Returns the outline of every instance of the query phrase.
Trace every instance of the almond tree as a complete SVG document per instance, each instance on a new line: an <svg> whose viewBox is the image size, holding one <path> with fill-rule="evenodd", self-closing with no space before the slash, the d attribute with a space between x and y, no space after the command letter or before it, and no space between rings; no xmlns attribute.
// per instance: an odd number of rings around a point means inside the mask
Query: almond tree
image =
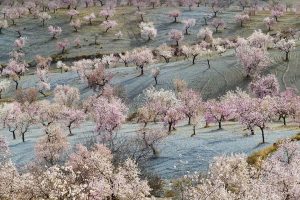
<svg viewBox="0 0 300 200"><path fill-rule="evenodd" d="M196 7L196 0L182 0L182 4L185 6L189 7L190 12L192 9L192 7Z"/></svg>
<svg viewBox="0 0 300 200"><path fill-rule="evenodd" d="M210 6L212 10L212 12L215 14L212 16L217 17L217 14L222 10L222 6L220 0L212 0L210 4Z"/></svg>
<svg viewBox="0 0 300 200"><path fill-rule="evenodd" d="M284 127L286 124L286 119L289 117L295 118L295 116L297 112L297 103L296 103L298 99L295 89L291 88L288 88L287 90L280 93L280 95L274 97L274 101L273 110L274 114L280 119L284 119L283 120Z"/></svg>
<svg viewBox="0 0 300 200"><path fill-rule="evenodd" d="M16 85L15 88L17 91L19 84L19 82L21 78L24 74L27 69L28 65L27 64L23 59L22 57L16 58L18 57L14 57L10 59L9 62L5 68L3 69L2 74L3 75L8 76L11 80L15 82ZM16 56L20 56L19 52L18 55Z"/></svg>
<svg viewBox="0 0 300 200"><path fill-rule="evenodd" d="M289 61L289 53L294 49L296 45L294 40L293 39L289 40L285 39L282 39L275 44L276 48L285 53L285 61Z"/></svg>
<svg viewBox="0 0 300 200"><path fill-rule="evenodd" d="M273 17L265 17L267 18L263 18L265 19L263 20L268 29L268 31L271 31L271 28L275 25L276 25L277 22L276 21Z"/></svg>
<svg viewBox="0 0 300 200"><path fill-rule="evenodd" d="M283 5L279 4L276 5L272 8L271 13L272 17L274 17L276 21L277 22L278 22L278 18L282 16L283 16L284 12L284 8Z"/></svg>
<svg viewBox="0 0 300 200"><path fill-rule="evenodd" d="M86 117L84 112L78 109L66 107L65 107L61 110L63 110L61 114L62 116L62 120L63 124L67 127L69 132L68 136L72 136L74 135L72 132L72 128L76 128L80 127L80 123L81 125L85 120Z"/></svg>
<svg viewBox="0 0 300 200"><path fill-rule="evenodd" d="M42 12L38 14L38 18L41 20L43 28L45 26L45 22L51 19L51 16L46 12Z"/></svg>
<svg viewBox="0 0 300 200"><path fill-rule="evenodd" d="M132 58L132 62L134 62L138 69L139 68L141 71L140 76L144 75L144 68L148 65L152 63L153 63L153 55L150 49L144 48L136 48L138 49L134 49L131 54Z"/></svg>
<svg viewBox="0 0 300 200"><path fill-rule="evenodd" d="M79 14L80 13L76 10L72 9L68 11L67 14L69 17L70 15L70 22L71 22L74 16L78 16Z"/></svg>
<svg viewBox="0 0 300 200"><path fill-rule="evenodd" d="M74 28L75 32L78 32L78 30L81 26L81 20L79 19L75 19L77 20L73 20L70 22L70 26L72 26Z"/></svg>
<svg viewBox="0 0 300 200"><path fill-rule="evenodd" d="M66 50L66 49L69 45L69 40L68 39L64 39L64 40L57 42L57 47L60 51L61 49L61 54L64 54Z"/></svg>
<svg viewBox="0 0 300 200"><path fill-rule="evenodd" d="M196 44L197 45L189 46L182 46L182 53L186 55L186 57L192 56L192 63L194 66L197 56L202 55L204 51L203 50L200 45Z"/></svg>
<svg viewBox="0 0 300 200"><path fill-rule="evenodd" d="M61 161L69 146L68 140L67 139L63 132L63 131L59 126L55 125L50 125L52 126L47 127L45 131L46 134L36 142L35 147L35 152L38 162L49 167L59 163Z"/></svg>
<svg viewBox="0 0 300 200"><path fill-rule="evenodd" d="M152 69L152 77L153 77L155 81L155 85L153 86L156 86L158 84L157 79L160 73L160 69L157 67L156 67Z"/></svg>
<svg viewBox="0 0 300 200"><path fill-rule="evenodd" d="M177 23L177 20L180 15L181 17L181 12L178 10L173 10L175 11L171 11L168 15L169 17L174 18L174 21L172 22Z"/></svg>
<svg viewBox="0 0 300 200"><path fill-rule="evenodd" d="M154 39L155 37L156 39L157 34L157 30L154 26L153 22L151 22L145 23L143 22L139 25L141 33L141 37L147 39L149 41Z"/></svg>
<svg viewBox="0 0 300 200"><path fill-rule="evenodd" d="M266 51L260 48L252 47L248 45L242 45L236 49L236 55L239 61L242 65L247 76L248 77L252 77L256 76L269 66L270 60L268 55Z"/></svg>
<svg viewBox="0 0 300 200"><path fill-rule="evenodd" d="M185 90L179 93L178 96L179 99L182 103L183 108L183 112L188 118L188 125L191 125L191 120L199 115L199 113L203 108L202 109L203 103L200 94L191 89L187 89L189 90Z"/></svg>
<svg viewBox="0 0 300 200"><path fill-rule="evenodd" d="M83 17L84 20L89 22L89 25L92 25L92 20L93 22L96 18L95 14L93 13L90 14Z"/></svg>
<svg viewBox="0 0 300 200"><path fill-rule="evenodd" d="M37 86L40 93L45 97L47 96L44 91L50 90L51 87L48 79L48 74L49 70L47 66L46 68L37 67L36 73L38 80Z"/></svg>
<svg viewBox="0 0 300 200"><path fill-rule="evenodd" d="M224 20L223 20L219 18L215 18L215 20L214 18L211 24L215 29L216 34L218 31L218 30L223 29L225 28L225 24Z"/></svg>
<svg viewBox="0 0 300 200"><path fill-rule="evenodd" d="M199 30L198 35L197 33L197 37L206 42L211 43L213 40L213 33L207 26L206 28Z"/></svg>
<svg viewBox="0 0 300 200"><path fill-rule="evenodd" d="M67 86L69 85L57 85L55 89L54 90L54 99L53 97L54 102L62 106L64 106L68 108L74 108L79 103L80 97L80 93L78 88Z"/></svg>
<svg viewBox="0 0 300 200"><path fill-rule="evenodd" d="M179 46L179 42L183 40L184 39L184 35L183 35L182 31L174 29L172 29L169 33L169 39L176 42L176 46L178 47Z"/></svg>
<svg viewBox="0 0 300 200"><path fill-rule="evenodd" d="M217 122L218 124L219 129L222 129L222 123L230 117L232 113L227 102L226 101L218 100L214 100L214 99L206 102L205 107L205 119L207 123L213 122Z"/></svg>
<svg viewBox="0 0 300 200"><path fill-rule="evenodd" d="M170 134L172 130L175 130L175 126L178 121L183 119L184 117L184 113L182 111L182 105L180 103L176 103L176 104L170 107L165 111L163 119L164 122L168 128L168 133Z"/></svg>
<svg viewBox="0 0 300 200"><path fill-rule="evenodd" d="M267 96L272 96L270 97L276 96L278 95L280 90L279 85L279 83L275 75L271 74L260 78L259 76L256 80L253 80L249 85L249 89L252 94L256 97L259 98L263 98Z"/></svg>
<svg viewBox="0 0 300 200"><path fill-rule="evenodd" d="M183 21L185 33L186 35L190 34L188 32L189 29L195 26L196 22L196 20L192 18L184 20Z"/></svg>
<svg viewBox="0 0 300 200"><path fill-rule="evenodd" d="M51 26L48 27L48 30L51 35L52 35L52 39L56 39L59 35L61 35L62 30L61 27L57 26L58 27L55 27L51 25Z"/></svg>
<svg viewBox="0 0 300 200"><path fill-rule="evenodd" d="M249 45L254 47L261 48L264 50L266 50L271 47L274 43L274 39L268 34L270 33L265 34L260 30L255 30L247 39Z"/></svg>
<svg viewBox="0 0 300 200"><path fill-rule="evenodd" d="M116 133L117 135L116 130L120 128L121 125L125 122L127 111L128 110L126 106L120 99L114 98L113 98L109 100L107 98L103 97L98 97L100 98L97 98L93 105L93 109L91 114L93 119L94 120L96 125L95 130L101 137L102 142L107 144L113 152L116 150L115 141Z"/></svg>
<svg viewBox="0 0 300 200"><path fill-rule="evenodd" d="M245 22L250 20L250 18L248 14L238 14L235 16L235 19L239 24L240 22L240 26L243 27L243 25Z"/></svg>
<svg viewBox="0 0 300 200"><path fill-rule="evenodd" d="M106 22L108 19L109 18L113 16L114 16L115 10L113 9L110 8L112 7L106 7L100 11L99 15L104 17Z"/></svg>
<svg viewBox="0 0 300 200"><path fill-rule="evenodd" d="M109 20L105 21L101 24L105 30L105 33L107 33L109 29L113 29L114 28L118 25L116 21L112 20Z"/></svg>
<svg viewBox="0 0 300 200"><path fill-rule="evenodd" d="M160 45L156 50L157 54L164 59L166 63L170 63L169 62L172 57L174 52L173 48L164 43L165 44Z"/></svg>

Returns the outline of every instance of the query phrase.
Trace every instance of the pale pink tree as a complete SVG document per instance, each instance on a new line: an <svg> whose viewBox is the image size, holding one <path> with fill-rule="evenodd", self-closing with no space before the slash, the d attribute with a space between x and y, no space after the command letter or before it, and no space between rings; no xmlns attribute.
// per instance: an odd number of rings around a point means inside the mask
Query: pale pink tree
<svg viewBox="0 0 300 200"><path fill-rule="evenodd" d="M250 6L250 1L248 0L238 0L238 3L240 7L241 7L244 12L245 8Z"/></svg>
<svg viewBox="0 0 300 200"><path fill-rule="evenodd" d="M244 24L244 23L250 20L250 18L248 14L239 14L235 15L235 20L239 23L242 28Z"/></svg>
<svg viewBox="0 0 300 200"><path fill-rule="evenodd" d="M87 8L89 8L87 7L93 3L93 0L84 0L85 6Z"/></svg>
<svg viewBox="0 0 300 200"><path fill-rule="evenodd" d="M154 85L155 87L158 83L157 79L160 73L160 69L158 67L154 67L151 71L152 73L152 77L153 77L155 81L155 85Z"/></svg>
<svg viewBox="0 0 300 200"><path fill-rule="evenodd" d="M182 4L185 6L189 7L190 12L194 6L195 8L196 6L196 0L182 0Z"/></svg>
<svg viewBox="0 0 300 200"><path fill-rule="evenodd" d="M190 18L189 19L183 20L184 27L185 33L186 35L190 34L188 32L188 30L196 25L196 19Z"/></svg>
<svg viewBox="0 0 300 200"><path fill-rule="evenodd" d="M259 77L255 80L252 81L249 85L249 89L252 94L256 97L259 98L263 98L267 96L272 96L270 97L277 96L279 93L279 89L280 91L279 84L279 83L275 75L271 74L270 75Z"/></svg>
<svg viewBox="0 0 300 200"><path fill-rule="evenodd" d="M101 24L104 29L105 29L105 33L108 32L109 29L113 29L114 28L118 25L116 21L114 20L108 20L106 21L105 21Z"/></svg>
<svg viewBox="0 0 300 200"><path fill-rule="evenodd" d="M70 27L71 26L74 28L75 32L78 32L78 30L81 26L81 20L79 19L74 19L76 20L72 20L70 23Z"/></svg>
<svg viewBox="0 0 300 200"><path fill-rule="evenodd" d="M292 40L282 39L276 43L275 46L276 48L285 53L285 61L289 61L289 55L292 50L295 49L296 44L295 41L296 40L290 39Z"/></svg>
<svg viewBox="0 0 300 200"><path fill-rule="evenodd" d="M226 101L218 100L213 100L210 100L205 103L205 112L204 116L207 124L211 122L217 122L218 124L219 129L222 129L222 122L223 122L229 118L232 114L231 109L229 109L229 105L230 106Z"/></svg>
<svg viewBox="0 0 300 200"><path fill-rule="evenodd" d="M190 46L182 46L182 53L187 57L191 56L192 58L192 63L194 66L197 57L200 55L203 55L205 51L205 49L201 49L203 48L199 45L197 43L196 45Z"/></svg>
<svg viewBox="0 0 300 200"><path fill-rule="evenodd" d="M265 34L259 29L260 30L255 30L247 39L249 45L254 47L261 48L265 50L273 46L274 42L274 41L273 37L268 34L270 33Z"/></svg>
<svg viewBox="0 0 300 200"><path fill-rule="evenodd" d="M48 76L49 70L50 69L46 68L37 67L36 74L36 75L38 79L37 88L38 86L38 90L44 97L48 96L45 94L45 90L46 91L50 90L51 87Z"/></svg>
<svg viewBox="0 0 300 200"><path fill-rule="evenodd" d="M57 9L61 8L60 7L59 3L55 1L50 1L48 4L48 8L45 7L44 10L48 9L49 11L52 10L53 10L53 13L56 13Z"/></svg>
<svg viewBox="0 0 300 200"><path fill-rule="evenodd" d="M86 117L84 112L81 110L73 108L66 107L61 110L63 110L61 114L62 116L62 120L63 124L67 127L69 132L68 136L70 136L75 135L72 133L72 129L74 128L78 128L84 122Z"/></svg>
<svg viewBox="0 0 300 200"><path fill-rule="evenodd" d="M46 134L36 142L35 147L35 153L39 162L42 164L46 164L48 167L57 164L61 161L69 146L68 140L67 139L61 128L57 125L52 125L48 127L47 127L45 131Z"/></svg>
<svg viewBox="0 0 300 200"><path fill-rule="evenodd" d="M173 56L174 51L172 47L169 46L165 43L161 45L156 49L157 54L164 59L166 63L169 63L170 60Z"/></svg>
<svg viewBox="0 0 300 200"><path fill-rule="evenodd" d="M52 35L52 39L56 39L60 34L61 36L62 31L61 27L57 26L56 27L51 25L51 26L48 27L48 30L51 35Z"/></svg>
<svg viewBox="0 0 300 200"><path fill-rule="evenodd" d="M5 68L3 69L2 74L3 75L8 76L11 80L15 82L16 86L15 85L16 90L18 89L20 78L21 80L21 76L23 76L25 72L26 71L28 66L26 62L22 60L19 61L14 59L10 59L9 62Z"/></svg>
<svg viewBox="0 0 300 200"><path fill-rule="evenodd" d="M220 0L213 0L210 2L210 6L214 15L212 16L217 17L217 15L220 11L221 13L222 8L222 4L221 4Z"/></svg>
<svg viewBox="0 0 300 200"><path fill-rule="evenodd" d="M149 22L145 23L146 22L141 22L139 26L140 28L141 33L141 37L147 39L149 41L154 39L155 37L156 39L157 34L157 30L154 26L153 22Z"/></svg>
<svg viewBox="0 0 300 200"><path fill-rule="evenodd" d="M136 48L138 49L134 49L131 54L132 58L132 62L135 63L135 64L140 70L141 71L140 76L144 75L144 68L148 65L152 63L153 63L153 54L150 49L146 48Z"/></svg>
<svg viewBox="0 0 300 200"><path fill-rule="evenodd" d="M292 88L288 88L287 90L280 93L280 95L274 97L274 101L273 110L274 114L280 119L278 120L283 119L283 123L285 127L286 124L286 119L289 117L295 118L295 116L297 112L297 103L296 103L298 99L296 92L296 90Z"/></svg>
<svg viewBox="0 0 300 200"><path fill-rule="evenodd" d="M73 9L69 10L67 13L67 15L70 16L70 22L71 22L74 16L78 16L79 14L79 12L77 10Z"/></svg>
<svg viewBox="0 0 300 200"><path fill-rule="evenodd" d="M92 20L93 22L96 18L95 14L94 13L90 13L90 14L83 17L84 20L90 23L88 24L91 25L92 25Z"/></svg>
<svg viewBox="0 0 300 200"><path fill-rule="evenodd" d="M198 35L197 33L197 37L206 42L211 43L213 40L213 33L207 26L206 28L199 30Z"/></svg>
<svg viewBox="0 0 300 200"><path fill-rule="evenodd" d="M113 16L114 16L115 10L110 7L106 7L100 11L99 15L105 18L105 21L109 20L107 19L109 18Z"/></svg>
<svg viewBox="0 0 300 200"><path fill-rule="evenodd" d="M16 39L14 43L14 46L20 50L21 50L25 47L26 43L26 38L22 37L21 37L17 39Z"/></svg>
<svg viewBox="0 0 300 200"><path fill-rule="evenodd" d="M59 41L57 43L57 47L60 51L61 49L61 54L64 54L66 51L66 49L69 45L69 40L67 39L63 39L65 40Z"/></svg>
<svg viewBox="0 0 300 200"><path fill-rule="evenodd" d="M174 18L174 21L172 22L177 23L178 16L179 18L181 16L181 12L178 10L173 10L175 11L171 11L168 15L169 17Z"/></svg>
<svg viewBox="0 0 300 200"><path fill-rule="evenodd" d="M173 105L166 110L164 114L163 120L166 125L168 128L168 129L169 135L173 129L174 131L175 129L176 123L180 120L182 120L185 116L183 112L182 111L183 109L181 104L179 103L175 103L177 104Z"/></svg>
<svg viewBox="0 0 300 200"><path fill-rule="evenodd" d="M80 98L80 93L78 88L73 87L66 85L57 85L54 91L54 99L53 97L54 102L60 105L65 106L69 108L73 108L77 106L75 105L78 105Z"/></svg>
<svg viewBox="0 0 300 200"><path fill-rule="evenodd" d="M116 133L115 131L120 128L121 125L125 122L127 111L128 110L126 106L120 99L114 98L113 98L109 100L107 98L103 97L99 97L94 103L92 113L91 112L92 117L96 124L95 131L101 135L101 138L102 142L107 143L107 144L113 151L115 150L115 146L114 142L115 142Z"/></svg>
<svg viewBox="0 0 300 200"><path fill-rule="evenodd" d="M263 18L265 19L263 20L268 29L268 31L271 31L272 27L273 27L277 24L276 20L272 17L265 17L267 18Z"/></svg>
<svg viewBox="0 0 300 200"><path fill-rule="evenodd" d="M221 28L221 30L225 28L225 24L224 20L219 18L215 18L215 20L214 18L211 24L215 29L216 34Z"/></svg>
<svg viewBox="0 0 300 200"><path fill-rule="evenodd" d="M236 55L239 61L242 65L246 74L247 77L252 77L256 76L269 66L270 60L270 59L266 51L260 48L252 47L248 45L241 45L243 46L239 46L236 50Z"/></svg>
<svg viewBox="0 0 300 200"><path fill-rule="evenodd" d="M182 102L183 109L183 113L185 114L188 119L188 125L191 125L191 120L199 115L199 113L203 108L203 104L201 95L195 91L191 89L190 89L180 92L178 95L179 100Z"/></svg>
<svg viewBox="0 0 300 200"><path fill-rule="evenodd" d="M283 5L279 4L277 5L275 5L271 11L272 18L273 17L274 17L276 21L277 22L278 22L278 18L282 16L283 16L285 10L284 9Z"/></svg>
<svg viewBox="0 0 300 200"><path fill-rule="evenodd" d="M46 12L42 12L38 14L38 17L42 23L43 28L45 26L45 22L51 19L51 15L50 15Z"/></svg>
<svg viewBox="0 0 300 200"><path fill-rule="evenodd" d="M15 22L17 18L19 18L18 12L16 8L12 7L13 8L6 9L6 15L5 13L6 18L7 18L12 21L12 24L13 26L17 24Z"/></svg>
<svg viewBox="0 0 300 200"><path fill-rule="evenodd" d="M182 31L174 29L172 29L169 33L169 39L176 42L176 46L178 47L179 46L179 42L183 40L184 39L184 35L183 35Z"/></svg>

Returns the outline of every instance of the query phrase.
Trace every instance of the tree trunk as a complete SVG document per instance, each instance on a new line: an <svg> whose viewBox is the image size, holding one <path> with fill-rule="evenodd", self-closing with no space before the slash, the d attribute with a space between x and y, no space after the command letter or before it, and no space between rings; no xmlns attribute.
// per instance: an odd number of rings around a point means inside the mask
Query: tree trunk
<svg viewBox="0 0 300 200"><path fill-rule="evenodd" d="M192 62L194 66L195 62L197 55L196 55L194 56L193 57L193 62Z"/></svg>
<svg viewBox="0 0 300 200"><path fill-rule="evenodd" d="M251 130L251 135L255 135L254 131L251 127L250 132Z"/></svg>
<svg viewBox="0 0 300 200"><path fill-rule="evenodd" d="M25 142L25 132L22 132L22 142Z"/></svg>
<svg viewBox="0 0 300 200"><path fill-rule="evenodd" d="M260 128L262 135L262 143L266 143L265 142L264 129L260 127Z"/></svg>
<svg viewBox="0 0 300 200"><path fill-rule="evenodd" d="M172 129L172 122L169 122L169 126L168 129L169 135L171 133Z"/></svg>
<svg viewBox="0 0 300 200"><path fill-rule="evenodd" d="M188 125L191 125L191 118L192 117L188 116Z"/></svg>
<svg viewBox="0 0 300 200"><path fill-rule="evenodd" d="M283 119L284 126L286 126L286 117L282 117Z"/></svg>
<svg viewBox="0 0 300 200"><path fill-rule="evenodd" d="M155 86L158 84L157 79L157 77L154 77L155 81ZM0 99L1 99L1 98L0 97Z"/></svg>
<svg viewBox="0 0 300 200"><path fill-rule="evenodd" d="M208 58L207 60L208 68L210 69L211 68L210 64L210 60Z"/></svg>
<svg viewBox="0 0 300 200"><path fill-rule="evenodd" d="M73 136L73 134L71 128L71 124L70 124L67 126L68 128L69 133L68 136Z"/></svg>
<svg viewBox="0 0 300 200"><path fill-rule="evenodd" d="M218 125L219 129L222 129L222 121L218 121Z"/></svg>
<svg viewBox="0 0 300 200"><path fill-rule="evenodd" d="M289 52L284 53L286 54L285 59L285 61L289 61Z"/></svg>
<svg viewBox="0 0 300 200"><path fill-rule="evenodd" d="M177 17L174 17L174 23L177 23Z"/></svg>
<svg viewBox="0 0 300 200"><path fill-rule="evenodd" d="M192 137L196 135L196 129L195 131L196 126L194 124L193 129L193 134L190 136Z"/></svg>
<svg viewBox="0 0 300 200"><path fill-rule="evenodd" d="M17 90L18 89L18 85L19 85L18 81L14 81L16 84L15 89Z"/></svg>
<svg viewBox="0 0 300 200"><path fill-rule="evenodd" d="M176 46L178 47L179 46L179 42L177 40L176 42Z"/></svg>
<svg viewBox="0 0 300 200"><path fill-rule="evenodd" d="M13 140L17 139L16 138L15 130L13 131L12 132L13 136Z"/></svg>
<svg viewBox="0 0 300 200"><path fill-rule="evenodd" d="M140 66L141 72L140 76L143 76L144 74L144 67L142 66Z"/></svg>

